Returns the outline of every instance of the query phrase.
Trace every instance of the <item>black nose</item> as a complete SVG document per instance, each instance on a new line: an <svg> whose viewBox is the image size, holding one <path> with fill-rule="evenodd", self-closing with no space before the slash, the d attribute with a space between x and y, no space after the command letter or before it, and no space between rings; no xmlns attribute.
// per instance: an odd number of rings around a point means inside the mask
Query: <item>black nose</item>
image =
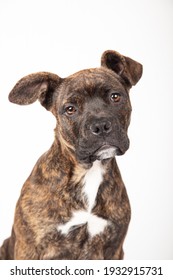
<svg viewBox="0 0 173 280"><path fill-rule="evenodd" d="M112 125L110 121L106 120L98 120L94 122L90 125L90 130L92 133L92 134L96 135L101 136L105 134L108 134L112 129Z"/></svg>

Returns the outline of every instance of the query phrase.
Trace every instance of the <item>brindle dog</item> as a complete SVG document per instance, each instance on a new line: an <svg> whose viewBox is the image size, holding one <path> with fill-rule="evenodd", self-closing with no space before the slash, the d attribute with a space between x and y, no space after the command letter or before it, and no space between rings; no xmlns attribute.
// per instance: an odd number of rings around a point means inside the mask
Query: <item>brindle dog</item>
<svg viewBox="0 0 173 280"><path fill-rule="evenodd" d="M131 108L129 93L130 88L138 82L142 74L142 65L135 61L114 51L105 51L102 56L100 68L89 69L78 72L66 78L61 78L55 74L44 72L35 73L22 78L15 86L8 97L11 102L22 105L31 104L38 99L45 108L53 113L57 121L55 132L55 139L50 149L40 157L23 187L16 207L15 216L11 237L5 240L0 250L0 259L87 259L123 259L123 244L127 231L130 219L130 207L128 197L114 156L124 154L129 147L129 140L127 134L128 127L130 122Z"/></svg>

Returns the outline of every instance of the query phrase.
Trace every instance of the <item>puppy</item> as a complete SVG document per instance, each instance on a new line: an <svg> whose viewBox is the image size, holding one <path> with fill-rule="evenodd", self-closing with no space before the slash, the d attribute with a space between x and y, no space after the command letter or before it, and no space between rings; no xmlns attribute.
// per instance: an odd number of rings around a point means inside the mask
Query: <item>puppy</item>
<svg viewBox="0 0 173 280"><path fill-rule="evenodd" d="M108 50L104 52L101 58L101 67L83 70L65 78L61 78L55 74L44 72L35 73L22 78L15 86L9 95L9 100L14 103L22 105L31 104L37 100L48 110L52 112L56 119L55 138L51 148L39 158L30 175L24 184L16 208L14 222L11 237L5 240L0 250L0 259L32 260L41 259L73 259L77 260L84 259L123 259L123 244L127 231L130 219L130 207L126 190L117 165L115 156L123 155L129 147L129 140L127 134L128 127L130 122L131 108L129 93L130 88L138 82L142 74L142 65L128 57L122 55L117 52Z"/></svg>

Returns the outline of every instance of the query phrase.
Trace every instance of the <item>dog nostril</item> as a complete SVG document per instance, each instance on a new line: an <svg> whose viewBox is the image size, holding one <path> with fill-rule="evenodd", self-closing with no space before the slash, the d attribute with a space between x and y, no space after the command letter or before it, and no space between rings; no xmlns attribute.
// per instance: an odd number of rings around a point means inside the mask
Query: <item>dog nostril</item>
<svg viewBox="0 0 173 280"><path fill-rule="evenodd" d="M101 131L98 125L91 125L90 128L91 132L96 135L98 135L102 132Z"/></svg>
<svg viewBox="0 0 173 280"><path fill-rule="evenodd" d="M104 131L107 133L111 131L112 127L112 125L110 121L107 121L104 125Z"/></svg>

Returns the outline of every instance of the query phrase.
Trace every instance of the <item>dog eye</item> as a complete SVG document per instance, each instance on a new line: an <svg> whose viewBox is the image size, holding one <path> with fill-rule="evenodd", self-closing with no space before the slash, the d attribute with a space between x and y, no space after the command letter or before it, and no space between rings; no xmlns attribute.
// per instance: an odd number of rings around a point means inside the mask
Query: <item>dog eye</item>
<svg viewBox="0 0 173 280"><path fill-rule="evenodd" d="M77 111L75 107L71 105L71 106L66 107L65 109L65 113L69 115L72 115Z"/></svg>
<svg viewBox="0 0 173 280"><path fill-rule="evenodd" d="M112 93L110 98L112 102L116 103L120 101L121 97L122 96L118 93Z"/></svg>

